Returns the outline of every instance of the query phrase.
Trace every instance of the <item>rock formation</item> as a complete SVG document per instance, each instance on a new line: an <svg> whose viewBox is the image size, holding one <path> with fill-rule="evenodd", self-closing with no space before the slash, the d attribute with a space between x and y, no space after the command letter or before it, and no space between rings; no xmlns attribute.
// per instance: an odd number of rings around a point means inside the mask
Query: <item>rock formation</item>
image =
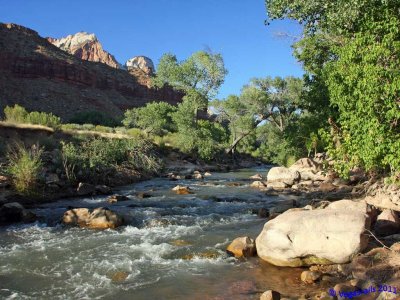
<svg viewBox="0 0 400 300"><path fill-rule="evenodd" d="M120 117L126 109L143 106L152 101L164 101L176 106L181 101L183 95L170 88L154 89L149 87L149 76L133 75L124 70L113 68L105 64L82 60L58 48L32 30L15 24L0 24L0 107L3 108L7 105L19 104L31 111L35 110L54 113L67 121L77 113L94 110L106 113L112 117Z"/></svg>
<svg viewBox="0 0 400 300"><path fill-rule="evenodd" d="M95 35L84 32L79 32L73 35L69 35L66 37L58 39L52 38L47 38L48 41L59 48L71 54L80 59L94 62L98 62L103 63L111 67L115 68L119 68L119 65L115 58L111 54L106 51L104 51L101 44Z"/></svg>
<svg viewBox="0 0 400 300"><path fill-rule="evenodd" d="M147 75L151 75L155 72L155 68L153 63L151 59L147 57L143 56L137 56L128 60L125 65L128 71L132 71L133 70L138 69L142 71Z"/></svg>

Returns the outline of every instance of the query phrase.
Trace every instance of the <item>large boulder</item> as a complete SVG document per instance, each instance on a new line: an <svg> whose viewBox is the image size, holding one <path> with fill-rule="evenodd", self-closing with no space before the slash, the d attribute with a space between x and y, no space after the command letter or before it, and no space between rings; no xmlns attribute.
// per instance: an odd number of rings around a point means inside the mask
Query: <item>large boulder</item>
<svg viewBox="0 0 400 300"><path fill-rule="evenodd" d="M267 183L268 185L272 184L276 182L282 183L288 186L291 186L300 180L300 173L297 171L284 167L274 167L269 170L269 171L267 175Z"/></svg>
<svg viewBox="0 0 400 300"><path fill-rule="evenodd" d="M64 224L95 229L106 229L111 228L113 229L123 224L123 219L114 212L105 208L97 208L91 211L87 208L74 208L76 209L71 209L65 212L62 220Z"/></svg>
<svg viewBox="0 0 400 300"><path fill-rule="evenodd" d="M313 210L291 211L286 212L280 215L266 223L262 231L256 240L257 253L261 259L278 266L286 266L297 267L318 264L347 263L354 256L365 248L368 242L368 236L364 234L365 228L369 229L370 225L370 220L367 214L361 211L344 209L326 209L322 210Z"/></svg>

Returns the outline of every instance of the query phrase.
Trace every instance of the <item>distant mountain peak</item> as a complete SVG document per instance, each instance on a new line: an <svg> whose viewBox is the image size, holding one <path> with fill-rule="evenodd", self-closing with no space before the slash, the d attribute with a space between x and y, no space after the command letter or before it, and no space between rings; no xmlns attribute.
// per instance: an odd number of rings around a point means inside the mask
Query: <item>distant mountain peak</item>
<svg viewBox="0 0 400 300"><path fill-rule="evenodd" d="M104 50L101 44L94 33L78 32L78 33L64 37L59 39L51 38L47 38L48 41L59 48L81 59L96 62L104 63L111 67L115 68L119 68L120 64L116 60L113 55Z"/></svg>

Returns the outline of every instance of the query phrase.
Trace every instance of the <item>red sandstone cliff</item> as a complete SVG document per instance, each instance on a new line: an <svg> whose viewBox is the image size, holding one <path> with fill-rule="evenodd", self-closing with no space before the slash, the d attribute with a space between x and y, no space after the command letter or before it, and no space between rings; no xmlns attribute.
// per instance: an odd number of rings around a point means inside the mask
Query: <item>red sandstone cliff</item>
<svg viewBox="0 0 400 300"><path fill-rule="evenodd" d="M21 104L29 110L52 112L67 120L78 112L92 110L102 111L112 116L121 116L126 109L141 106L151 101L164 101L174 105L182 101L182 95L169 88L155 89L149 87L149 77L133 76L125 70L116 69L105 64L82 60L58 48L32 30L15 24L0 24L0 113L6 105Z"/></svg>
<svg viewBox="0 0 400 300"><path fill-rule="evenodd" d="M85 32L79 32L73 35L68 35L67 37L59 39L51 38L47 38L47 40L59 48L71 54L80 59L95 62L100 62L114 68L119 68L119 65L115 58L109 53L103 50L102 45L94 34L89 34Z"/></svg>

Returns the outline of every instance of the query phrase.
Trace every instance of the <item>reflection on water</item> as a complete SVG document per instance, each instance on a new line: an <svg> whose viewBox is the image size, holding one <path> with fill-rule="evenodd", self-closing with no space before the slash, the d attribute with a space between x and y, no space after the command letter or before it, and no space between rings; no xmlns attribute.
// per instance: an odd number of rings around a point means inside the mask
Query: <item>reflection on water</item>
<svg viewBox="0 0 400 300"><path fill-rule="evenodd" d="M248 177L256 173L266 173L264 168L226 173L214 174L202 181L188 180L170 181L166 179L155 179L123 188L118 192L128 196L129 200L110 205L106 201L106 197L66 200L44 205L34 211L43 218L40 223L0 228L0 298L21 299L192 299L258 299L261 292L271 287L292 296L311 291L309 287L302 286L299 281L301 269L277 268L261 262L256 258L245 261L239 261L227 256L224 251L228 243L236 237L246 235L256 238L265 221L251 214L252 209L267 208L285 197L270 196L250 187ZM116 230L96 231L62 226L58 222L68 206L79 207L92 207L107 206L124 216L129 224ZM176 195L170 189L178 184L191 186L195 194L185 195ZM135 194L142 191L150 192L152 198L138 199ZM241 186L231 186L231 182L240 182Z"/></svg>

